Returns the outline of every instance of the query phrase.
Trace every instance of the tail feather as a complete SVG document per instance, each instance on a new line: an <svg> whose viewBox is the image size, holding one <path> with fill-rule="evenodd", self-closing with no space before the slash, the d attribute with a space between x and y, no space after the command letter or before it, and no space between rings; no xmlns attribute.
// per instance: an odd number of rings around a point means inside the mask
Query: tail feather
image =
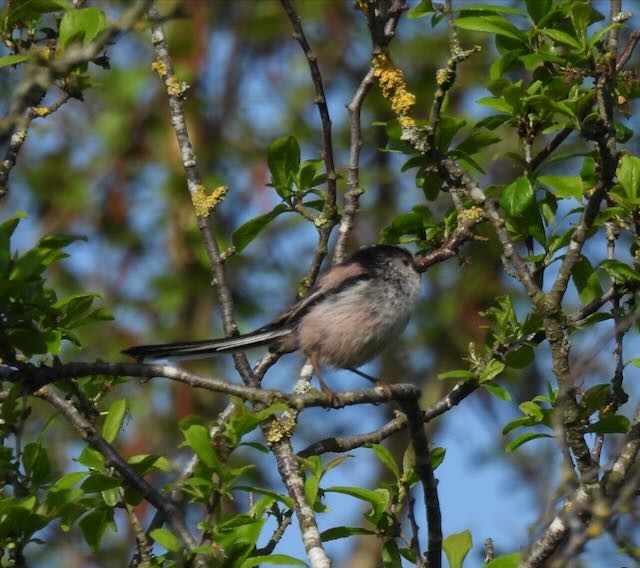
<svg viewBox="0 0 640 568"><path fill-rule="evenodd" d="M290 334L292 330L287 328L259 330L248 334L235 337L187 342L180 342L163 344L134 346L121 352L138 360L171 358L180 359L190 359L203 358L221 353L230 353L254 347L271 344L277 339Z"/></svg>

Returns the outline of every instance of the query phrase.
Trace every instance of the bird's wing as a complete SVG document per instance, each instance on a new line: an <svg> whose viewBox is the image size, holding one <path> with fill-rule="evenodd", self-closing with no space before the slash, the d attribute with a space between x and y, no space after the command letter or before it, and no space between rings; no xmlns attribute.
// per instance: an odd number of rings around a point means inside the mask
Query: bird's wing
<svg viewBox="0 0 640 568"><path fill-rule="evenodd" d="M355 281L363 280L370 277L369 273L360 265L348 264L350 265L337 265L333 267L321 277L315 286L310 290L309 294L296 303L266 326L257 331L260 331L272 329L287 325L295 325L303 315L309 311L312 307L328 296L334 294L347 287L352 285Z"/></svg>

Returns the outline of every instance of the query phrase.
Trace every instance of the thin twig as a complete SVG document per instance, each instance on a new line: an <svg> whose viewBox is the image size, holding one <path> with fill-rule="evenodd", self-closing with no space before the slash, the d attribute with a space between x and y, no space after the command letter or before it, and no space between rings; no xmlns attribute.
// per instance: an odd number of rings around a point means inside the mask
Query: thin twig
<svg viewBox="0 0 640 568"><path fill-rule="evenodd" d="M323 83L316 56L307 41L301 21L290 0L280 0L281 4L289 19L294 30L293 37L300 45L306 57L314 86L316 96L315 101L319 111L322 127L323 148L322 157L324 162L327 179L327 193L323 209L320 217L316 222L318 230L318 242L313 260L305 280L305 286L310 287L318 275L322 262L327 254L329 237L337 222L336 198L337 192L336 174L332 142L331 126L332 122L329 113Z"/></svg>
<svg viewBox="0 0 640 568"><path fill-rule="evenodd" d="M344 197L345 201L343 214L338 229L338 234L333 259L334 263L339 263L344 259L348 238L353 228L355 215L359 209L359 199L363 192L359 177L359 167L360 153L363 143L362 138L361 115L362 104L374 81L373 69L370 67L367 73L361 82L352 99L347 105L350 127L349 163L348 167L347 182L348 189Z"/></svg>

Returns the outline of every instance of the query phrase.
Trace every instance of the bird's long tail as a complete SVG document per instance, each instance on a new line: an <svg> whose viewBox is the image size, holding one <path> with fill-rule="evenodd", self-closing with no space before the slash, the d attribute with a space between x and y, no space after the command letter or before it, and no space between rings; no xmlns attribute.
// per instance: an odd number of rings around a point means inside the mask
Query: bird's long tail
<svg viewBox="0 0 640 568"><path fill-rule="evenodd" d="M272 344L275 340L291 333L291 328L277 328L273 329L261 329L248 334L229 338L215 339L197 341L135 346L121 352L138 360L171 358L176 359L191 359L204 358L218 354L240 351L253 347Z"/></svg>

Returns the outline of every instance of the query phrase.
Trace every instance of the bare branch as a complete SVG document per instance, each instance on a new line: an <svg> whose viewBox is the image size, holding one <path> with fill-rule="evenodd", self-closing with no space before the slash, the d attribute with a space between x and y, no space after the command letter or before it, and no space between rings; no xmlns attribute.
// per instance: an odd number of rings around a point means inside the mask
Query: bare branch
<svg viewBox="0 0 640 568"><path fill-rule="evenodd" d="M437 487L437 482L432 468L428 441L425 430L423 416L416 399L402 402L402 407L408 419L410 436L415 453L415 466L416 472L422 484L427 517L428 533L427 565L431 568L440 568L442 552L442 538L441 515Z"/></svg>
<svg viewBox="0 0 640 568"><path fill-rule="evenodd" d="M151 23L152 41L160 66L160 73L167 89L172 125L175 132L189 191L195 206L201 199L204 189L186 124L184 112L184 93L187 87L178 81L175 75L160 16L155 7L151 6L147 12ZM208 224L214 221L211 209L207 209L205 214L196 207L197 221L211 266L213 278L221 308L223 326L227 335L231 336L238 332L233 313L233 300L227 284L219 247ZM253 375L246 356L242 353L235 353L233 357L236 368L246 384L257 386L257 381Z"/></svg>

